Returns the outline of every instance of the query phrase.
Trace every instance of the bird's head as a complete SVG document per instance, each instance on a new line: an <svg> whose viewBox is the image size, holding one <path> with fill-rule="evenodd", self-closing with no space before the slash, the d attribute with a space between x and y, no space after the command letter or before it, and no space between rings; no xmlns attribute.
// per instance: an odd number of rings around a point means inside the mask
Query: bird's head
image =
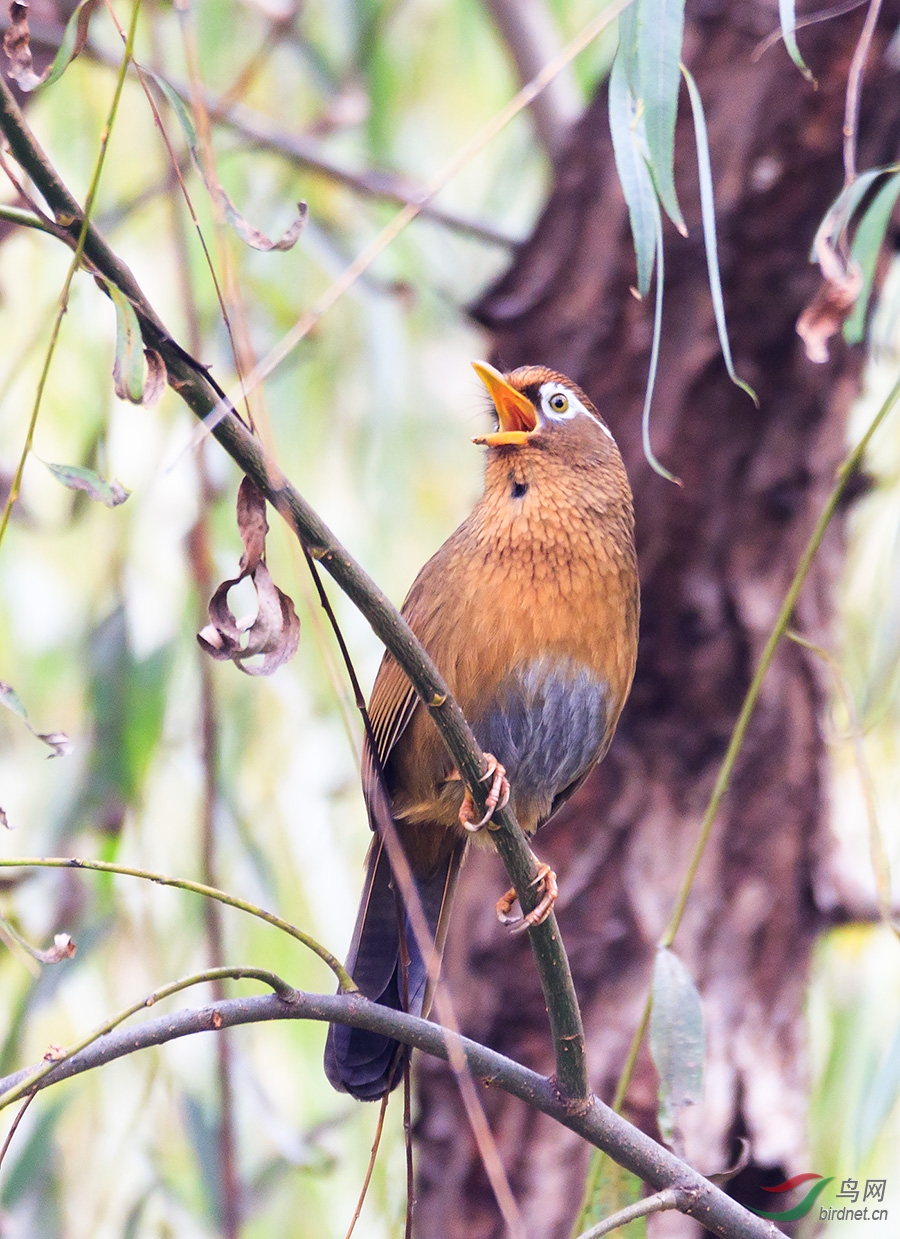
<svg viewBox="0 0 900 1239"><path fill-rule="evenodd" d="M574 382L559 373L540 366L521 367L504 375L488 363L477 361L472 366L485 385L493 402L499 425L495 432L475 437L473 442L491 447L560 446L597 439L598 434L612 442L613 436L588 397Z"/></svg>

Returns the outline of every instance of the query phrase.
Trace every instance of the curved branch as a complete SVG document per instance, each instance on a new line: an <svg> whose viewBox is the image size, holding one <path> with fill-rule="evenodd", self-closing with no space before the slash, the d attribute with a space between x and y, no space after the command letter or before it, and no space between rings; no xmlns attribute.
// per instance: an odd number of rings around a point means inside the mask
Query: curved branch
<svg viewBox="0 0 900 1239"><path fill-rule="evenodd" d="M102 1037L37 1082L36 1091L139 1050L163 1044L187 1035L253 1023L290 1019L306 1019L343 1023L387 1035L446 1061L449 1040L455 1037L473 1076L516 1097L564 1125L609 1155L658 1191L675 1188L684 1211L716 1235L731 1239L775 1239L782 1234L771 1222L752 1215L696 1171L592 1096L584 1110L574 1114L551 1080L468 1038L458 1037L429 1021L387 1009L358 995L322 995L298 992L290 999L272 995L227 1000L198 1009L182 1010ZM0 1092L5 1093L23 1083L33 1068L28 1068L0 1080Z"/></svg>

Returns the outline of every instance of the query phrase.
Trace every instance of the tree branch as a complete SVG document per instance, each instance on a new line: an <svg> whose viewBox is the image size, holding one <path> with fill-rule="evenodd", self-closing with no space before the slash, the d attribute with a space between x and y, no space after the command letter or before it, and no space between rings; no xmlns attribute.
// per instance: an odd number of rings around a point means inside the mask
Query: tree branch
<svg viewBox="0 0 900 1239"><path fill-rule="evenodd" d="M486 1084L498 1088L551 1117L597 1147L660 1192L673 1188L678 1194L682 1210L722 1239L777 1239L782 1233L769 1221L754 1216L705 1178L592 1096L583 1110L574 1114L549 1079L480 1044L456 1035L429 1021L388 1009L357 995L317 995L297 991L289 998L271 995L226 1000L202 1008L182 1010L104 1036L34 1083L37 1091L137 1051L201 1032L275 1020L304 1019L343 1023L386 1035L447 1061L449 1040L455 1037L472 1074ZM0 1094L17 1088L34 1069L30 1067L0 1080Z"/></svg>
<svg viewBox="0 0 900 1239"><path fill-rule="evenodd" d="M212 433L290 526L309 553L320 562L365 617L403 669L438 728L460 774L483 814L485 805L487 763L477 741L438 670L399 613L287 479L232 409L218 422ZM553 913L541 924L528 929L549 1014L556 1060L558 1090L577 1110L590 1097L582 1022L568 961ZM141 290L129 268L113 252L93 226L88 223L83 240L84 254L94 267L129 298L139 318L145 344L159 352L166 365L169 383L201 421L221 404L222 394L201 365L174 341ZM0 123L13 155L46 200L74 247L83 228L80 208L37 142L6 83L0 79ZM494 813L492 836L526 914L539 902L536 863L523 833L508 808Z"/></svg>

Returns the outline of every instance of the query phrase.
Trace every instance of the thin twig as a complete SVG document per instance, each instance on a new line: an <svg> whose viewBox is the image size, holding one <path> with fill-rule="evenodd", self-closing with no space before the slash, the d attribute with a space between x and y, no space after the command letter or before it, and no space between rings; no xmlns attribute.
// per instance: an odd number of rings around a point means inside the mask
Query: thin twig
<svg viewBox="0 0 900 1239"><path fill-rule="evenodd" d="M522 244L520 239L483 222L435 205L426 199L426 190L400 174L380 169L353 169L335 161L322 151L317 141L301 133L284 131L245 104L233 102L230 89L220 97L204 94L204 103L211 120L236 134L253 149L273 153L297 166L340 184L361 196L388 202L398 206L417 205L421 216L449 229L491 245L511 250ZM165 192L166 182L162 181L139 192L106 217L126 215ZM118 62L102 48L88 45L84 54L104 67L116 67ZM191 101L190 87L167 74L158 74L186 103ZM189 156L182 163L184 170L190 166ZM134 67L140 74L140 65Z"/></svg>
<svg viewBox="0 0 900 1239"><path fill-rule="evenodd" d="M580 1234L577 1239L598 1239L635 1220L665 1211L676 1210L687 1212L687 1206L693 1203L693 1194L684 1192L672 1186L621 1209Z"/></svg>
<svg viewBox="0 0 900 1239"><path fill-rule="evenodd" d="M1 1167L16 1131L25 1113L33 1100L35 1094L30 1094L23 1102L16 1114L1 1148L0 1149L0 1165Z"/></svg>
<svg viewBox="0 0 900 1239"><path fill-rule="evenodd" d="M860 101L863 74L881 7L882 0L870 0L869 7L854 53L848 73L844 122L843 129L843 152L845 179L844 183L846 188L856 180L856 155Z"/></svg>
<svg viewBox="0 0 900 1239"><path fill-rule="evenodd" d="M42 231L62 240L67 240L64 231L51 221L40 216L33 214L31 210L5 204L0 204L0 219L14 225Z"/></svg>
<svg viewBox="0 0 900 1239"><path fill-rule="evenodd" d="M367 1195L381 1141L390 1093L385 1092L380 1102L378 1119L371 1149L366 1174L360 1192L355 1210L344 1239L351 1239L356 1225L359 1218Z"/></svg>
<svg viewBox="0 0 900 1239"><path fill-rule="evenodd" d="M194 226L213 286L239 378L241 373L238 350L228 312L226 301L214 263L185 181L181 164L176 156L142 67L132 59L132 63L169 157L171 173L177 182ZM124 33L118 21L114 10L107 0L110 15L120 36L124 38ZM245 396L244 401L248 422L252 425L248 403ZM168 174L165 181L166 190L170 188L171 182Z"/></svg>

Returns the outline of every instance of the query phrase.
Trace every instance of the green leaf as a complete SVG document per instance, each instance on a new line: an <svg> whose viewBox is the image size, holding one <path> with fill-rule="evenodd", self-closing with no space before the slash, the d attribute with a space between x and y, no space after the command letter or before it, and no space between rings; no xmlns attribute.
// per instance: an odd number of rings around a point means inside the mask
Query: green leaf
<svg viewBox="0 0 900 1239"><path fill-rule="evenodd" d="M59 465L44 461L49 471L67 488L74 491L84 491L92 499L103 503L108 507L112 508L125 502L130 494L117 480L107 481L93 470L83 467Z"/></svg>
<svg viewBox="0 0 900 1239"><path fill-rule="evenodd" d="M116 347L113 376L116 395L121 399L140 405L143 398L145 361L141 331L136 312L128 299L114 284L106 283L116 311Z"/></svg>
<svg viewBox="0 0 900 1239"><path fill-rule="evenodd" d="M796 41L795 29L796 25L794 0L779 0L779 14L783 41L792 61L807 80L815 85L815 78L803 60Z"/></svg>
<svg viewBox="0 0 900 1239"><path fill-rule="evenodd" d="M182 98L178 93L163 77L146 69L142 69L143 73L155 83L171 107L178 121L195 166L199 169L201 165L196 129L191 116Z"/></svg>
<svg viewBox="0 0 900 1239"><path fill-rule="evenodd" d="M625 44L620 44L611 72L609 84L609 115L611 135L617 171L628 209L637 262L637 288L641 296L645 296L649 290L653 272L658 211L656 193L646 160L646 142L642 118L639 113L636 99L628 82L628 53Z"/></svg>
<svg viewBox="0 0 900 1239"><path fill-rule="evenodd" d="M692 74L683 64L681 70L685 78L691 103L697 151L702 221L710 289L721 350L729 377L734 383L748 394L758 408L759 402L754 390L736 374L733 363L727 329L717 249L714 195L707 131L702 100Z"/></svg>
<svg viewBox="0 0 900 1239"><path fill-rule="evenodd" d="M636 56L637 82L631 82L642 104L651 171L664 209L679 231L686 236L687 232L677 199L674 181L674 144L679 90L681 81L680 64L684 25L684 0L637 0L637 52Z"/></svg>
<svg viewBox="0 0 900 1239"><path fill-rule="evenodd" d="M689 972L675 954L666 948L658 948L654 968L650 1030L650 1049L659 1077L659 1127L664 1140L671 1145L676 1140L678 1115L681 1109L700 1100L703 1084L704 1038L703 1016L699 995Z"/></svg>
<svg viewBox="0 0 900 1239"><path fill-rule="evenodd" d="M894 173L879 190L858 224L851 249L851 256L859 265L863 278L862 287L852 313L843 326L844 337L848 343L859 343L863 338L867 311L878 257L890 219L900 191L900 173Z"/></svg>
<svg viewBox="0 0 900 1239"><path fill-rule="evenodd" d="M87 39L89 24L94 11L98 6L101 0L81 0L67 22L59 48L43 84L50 85L59 79L71 63L83 49Z"/></svg>
<svg viewBox="0 0 900 1239"><path fill-rule="evenodd" d="M662 329L663 296L664 286L664 257L661 214L655 195L652 202L657 268L653 334L647 384L642 414L642 440L645 457L652 468L662 477L680 486L682 482L668 471L659 461L653 452L650 440L650 415L658 366L659 352Z"/></svg>

